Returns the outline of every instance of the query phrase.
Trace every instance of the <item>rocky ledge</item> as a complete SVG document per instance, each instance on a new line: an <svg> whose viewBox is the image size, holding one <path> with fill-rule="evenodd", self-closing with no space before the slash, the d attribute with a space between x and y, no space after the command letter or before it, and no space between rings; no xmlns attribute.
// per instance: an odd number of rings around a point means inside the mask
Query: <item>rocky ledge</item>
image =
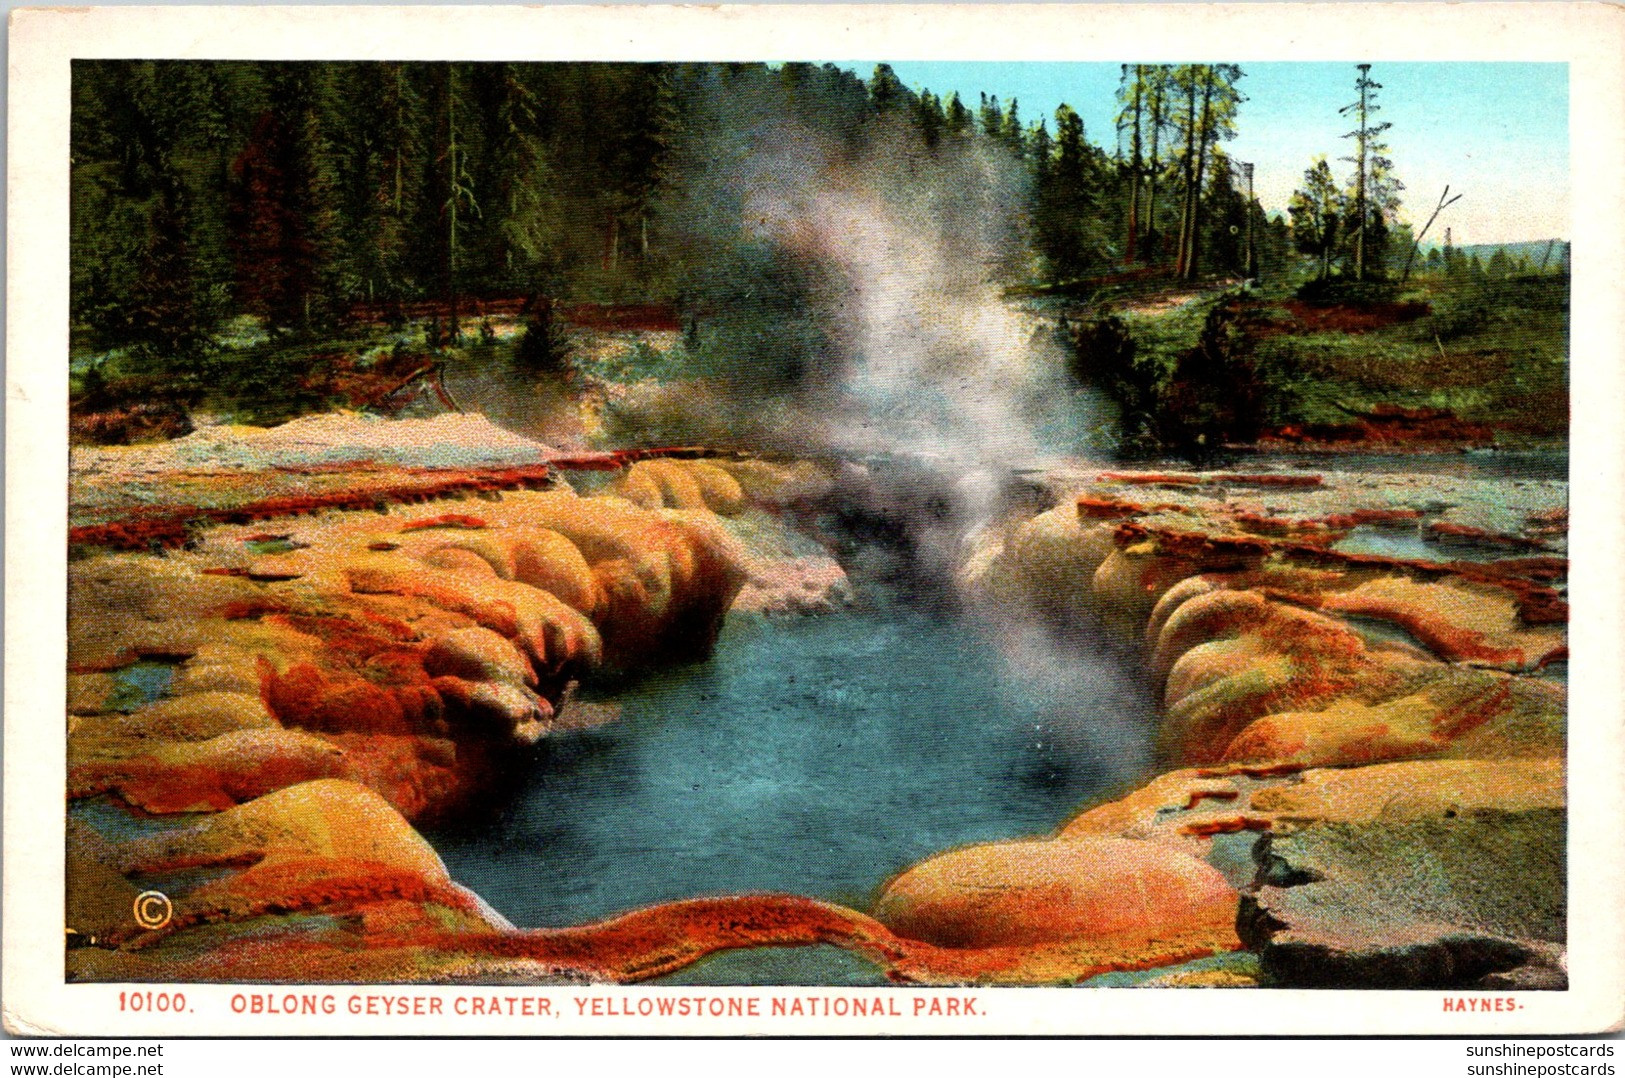
<svg viewBox="0 0 1625 1078"><path fill-rule="evenodd" d="M1565 485L1555 482L1360 475L1100 473L1078 484L1049 512L988 532L962 571L961 584L985 601L1029 605L1057 619L1091 619L1145 665L1162 705L1158 755L1169 770L1138 790L1088 810L1009 860L986 848L991 869L934 895L928 916L951 932L1021 931L1017 922L1052 918L1036 900L1014 915L985 902L1032 878L1021 864L1042 858L1058 876L1098 873L1103 856L1086 845L1107 836L1137 845L1136 858L1190 858L1220 876L1241 944L1257 952L1263 983L1301 987L1563 986L1566 714ZM921 865L892 886L913 924L910 875L942 876L965 852ZM1188 869L1162 895L1186 893Z"/></svg>

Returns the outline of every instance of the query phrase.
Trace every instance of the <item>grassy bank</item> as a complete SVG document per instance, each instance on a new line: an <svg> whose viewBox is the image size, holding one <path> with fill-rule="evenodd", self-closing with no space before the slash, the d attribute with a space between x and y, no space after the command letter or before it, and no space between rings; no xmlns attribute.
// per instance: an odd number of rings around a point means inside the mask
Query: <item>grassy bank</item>
<svg viewBox="0 0 1625 1078"><path fill-rule="evenodd" d="M1492 278L1440 274L1406 284L1295 284L1207 293L1178 303L1098 308L1073 328L1077 374L1104 387L1125 410L1123 449L1130 454L1175 451L1198 459L1225 443L1277 441L1356 446L1372 442L1520 446L1562 442L1568 430L1568 278L1557 274Z"/></svg>

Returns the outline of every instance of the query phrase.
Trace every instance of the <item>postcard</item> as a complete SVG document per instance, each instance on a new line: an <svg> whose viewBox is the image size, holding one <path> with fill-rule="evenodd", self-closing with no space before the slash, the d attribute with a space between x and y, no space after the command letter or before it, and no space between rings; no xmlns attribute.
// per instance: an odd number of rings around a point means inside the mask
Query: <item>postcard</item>
<svg viewBox="0 0 1625 1078"><path fill-rule="evenodd" d="M1587 1034L1621 1025L1621 499L1622 18L1605 4L79 8L18 10L10 27L4 1018L16 1035L394 1036Z"/></svg>

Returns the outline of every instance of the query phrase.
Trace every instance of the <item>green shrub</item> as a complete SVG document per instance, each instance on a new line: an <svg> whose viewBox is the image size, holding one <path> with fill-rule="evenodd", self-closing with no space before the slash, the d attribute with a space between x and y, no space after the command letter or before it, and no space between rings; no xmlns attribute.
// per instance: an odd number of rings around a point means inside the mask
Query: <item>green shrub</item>
<svg viewBox="0 0 1625 1078"><path fill-rule="evenodd" d="M568 366L570 357L569 341L562 329L554 319L533 317L527 324L516 349L515 356L517 363L530 369L540 371L562 371Z"/></svg>
<svg viewBox="0 0 1625 1078"><path fill-rule="evenodd" d="M1121 448L1131 453L1153 442L1159 392L1163 371L1153 356L1140 356L1138 345L1124 321L1115 315L1072 327L1070 340L1072 372L1078 381L1098 384L1119 407Z"/></svg>
<svg viewBox="0 0 1625 1078"><path fill-rule="evenodd" d="M1366 306L1395 302L1400 289L1396 283L1383 280L1356 280L1335 276L1322 279L1311 280L1297 290L1296 297L1305 303L1315 306Z"/></svg>

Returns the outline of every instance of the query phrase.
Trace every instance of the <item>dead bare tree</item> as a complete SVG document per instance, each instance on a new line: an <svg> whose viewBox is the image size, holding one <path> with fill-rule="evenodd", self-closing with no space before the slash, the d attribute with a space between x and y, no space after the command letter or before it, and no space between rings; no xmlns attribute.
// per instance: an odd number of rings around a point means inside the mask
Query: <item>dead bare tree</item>
<svg viewBox="0 0 1625 1078"><path fill-rule="evenodd" d="M1449 197L1450 188L1447 183L1437 206L1414 240L1402 275L1402 284L1407 281L1412 268L1415 256L1419 249L1420 245L1428 230L1443 210L1464 196L1460 193L1453 197Z"/></svg>

